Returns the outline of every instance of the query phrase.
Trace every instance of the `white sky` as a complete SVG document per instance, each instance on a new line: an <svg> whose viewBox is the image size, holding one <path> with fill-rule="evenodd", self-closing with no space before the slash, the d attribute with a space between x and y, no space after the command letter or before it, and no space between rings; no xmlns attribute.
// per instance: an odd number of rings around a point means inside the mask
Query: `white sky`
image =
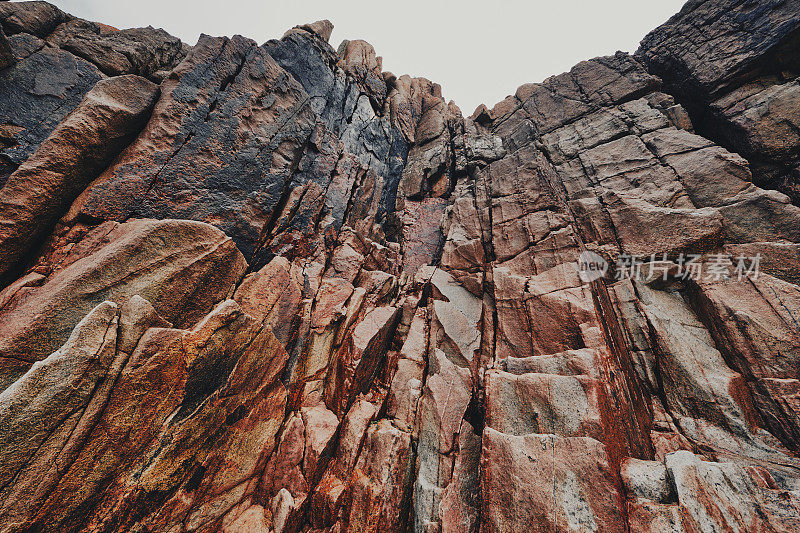
<svg viewBox="0 0 800 533"><path fill-rule="evenodd" d="M280 38L287 29L299 24L327 18L336 25L330 42L335 48L344 39L363 39L371 43L384 59L384 69L394 73L426 77L442 85L445 98L455 100L467 116L482 102L491 107L525 83L542 81L549 76L566 71L579 61L621 50L633 52L646 34L680 10L685 0L463 0L459 2L427 0L403 0L384 3L363 0L127 0L49 0L64 10L80 17L121 28L151 25L160 27L194 45L200 33L215 35L244 35L262 43L272 38Z"/></svg>

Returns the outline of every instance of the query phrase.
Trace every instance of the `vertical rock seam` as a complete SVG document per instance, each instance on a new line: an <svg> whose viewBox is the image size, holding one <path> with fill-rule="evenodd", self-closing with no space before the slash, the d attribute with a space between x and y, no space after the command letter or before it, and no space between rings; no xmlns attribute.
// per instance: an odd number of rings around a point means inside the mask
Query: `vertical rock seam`
<svg viewBox="0 0 800 533"><path fill-rule="evenodd" d="M372 45L354 38L333 49L329 20L299 25L262 45L244 37L202 36L193 47L155 27L119 29L75 17L44 1L0 2L0 532L494 533L499 532L797 532L800 521L800 1L690 0L679 13L644 38L638 51L591 59L466 117L431 80L388 73Z"/></svg>

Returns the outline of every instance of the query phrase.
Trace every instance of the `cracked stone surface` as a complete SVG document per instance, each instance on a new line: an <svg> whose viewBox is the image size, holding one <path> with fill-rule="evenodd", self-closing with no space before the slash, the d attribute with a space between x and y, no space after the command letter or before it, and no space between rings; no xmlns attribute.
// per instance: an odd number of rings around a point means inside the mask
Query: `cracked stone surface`
<svg viewBox="0 0 800 533"><path fill-rule="evenodd" d="M332 46L330 21L301 24L262 45L244 37L203 37L192 47L155 28L119 29L75 17L45 2L0 2L0 532L146 532L378 533L799 531L800 527L800 61L800 5L793 0L690 0L681 12L645 37L637 53L594 58L467 116L430 80L385 72L378 51L361 39ZM660 270L631 277L622 269L631 255L656 260ZM580 260L590 252L610 267L589 281ZM738 261L758 256L759 275L734 276ZM686 276L687 259L706 276Z"/></svg>

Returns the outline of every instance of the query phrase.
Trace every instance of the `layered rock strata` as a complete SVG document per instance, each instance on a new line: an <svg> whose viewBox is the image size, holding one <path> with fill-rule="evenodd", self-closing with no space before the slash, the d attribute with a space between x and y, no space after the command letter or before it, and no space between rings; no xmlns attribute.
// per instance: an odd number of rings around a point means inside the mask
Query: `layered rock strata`
<svg viewBox="0 0 800 533"><path fill-rule="evenodd" d="M799 12L793 1L694 0L644 39L639 52L591 59L466 117L431 81L387 73L371 44L355 39L332 48L330 21L302 25L262 45L243 37L203 37L192 47L154 28L120 30L74 17L45 2L0 2L0 531L451 532L572 531L798 531L800 527L800 223L796 127ZM587 257L603 269L587 271Z"/></svg>

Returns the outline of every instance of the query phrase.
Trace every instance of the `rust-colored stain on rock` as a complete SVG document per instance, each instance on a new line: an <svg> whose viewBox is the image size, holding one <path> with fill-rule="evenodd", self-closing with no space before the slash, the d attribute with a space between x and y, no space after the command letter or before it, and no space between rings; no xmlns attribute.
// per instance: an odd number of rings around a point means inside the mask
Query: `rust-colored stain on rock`
<svg viewBox="0 0 800 533"><path fill-rule="evenodd" d="M390 74L370 43L352 39L333 49L329 20L299 25L262 45L248 39L204 36L192 47L154 27L119 29L75 17L46 2L0 2L0 532L129 532L395 533L800 531L800 15L798 0L692 0L675 16L645 37L637 53L594 58L467 116L430 80Z"/></svg>

